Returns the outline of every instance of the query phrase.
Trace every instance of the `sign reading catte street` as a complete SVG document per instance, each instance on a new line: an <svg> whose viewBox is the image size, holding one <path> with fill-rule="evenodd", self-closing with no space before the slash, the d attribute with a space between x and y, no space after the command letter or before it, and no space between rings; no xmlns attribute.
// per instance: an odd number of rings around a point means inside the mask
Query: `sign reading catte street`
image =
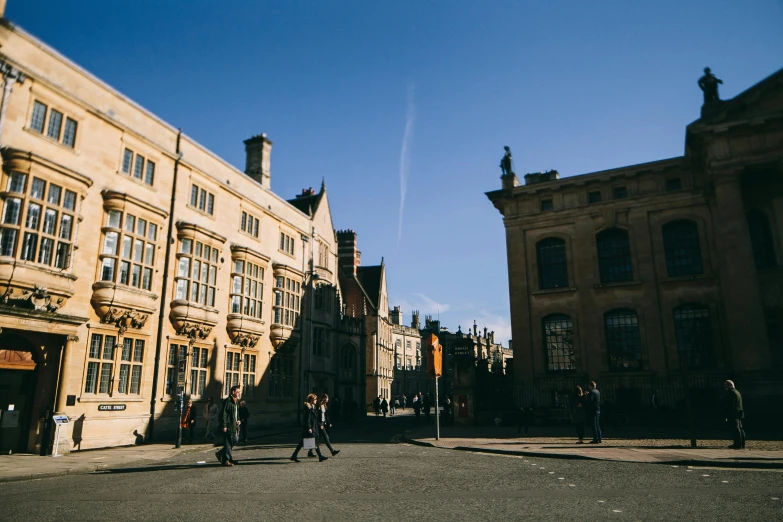
<svg viewBox="0 0 783 522"><path fill-rule="evenodd" d="M98 411L122 411L126 409L126 405L124 404L100 404L102 405L98 405Z"/></svg>

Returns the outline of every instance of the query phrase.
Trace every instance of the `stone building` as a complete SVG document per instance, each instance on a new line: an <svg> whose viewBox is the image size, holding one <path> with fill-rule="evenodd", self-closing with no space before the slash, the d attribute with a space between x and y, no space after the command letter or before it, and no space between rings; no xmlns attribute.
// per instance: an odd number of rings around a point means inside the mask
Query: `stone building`
<svg viewBox="0 0 783 522"><path fill-rule="evenodd" d="M394 370L392 394L401 397L404 393L409 401L415 393L427 391L429 377L421 361L426 358L422 351L422 341L421 328L418 311L413 312L410 326L403 324L402 311L400 306L395 306L391 312L392 336L394 351Z"/></svg>
<svg viewBox="0 0 783 522"><path fill-rule="evenodd" d="M358 350L340 362L333 349L346 339L361 336L361 329L342 313L336 262L337 244L325 186L288 201L271 191L271 141L263 134L244 141L248 162L242 172L5 19L0 24L0 69L4 83L0 120L2 175L0 186L0 408L3 418L0 445L4 449L38 451L52 438L46 419L53 410L72 419L61 435L60 447L95 448L173 436L177 415L175 409L179 390L193 398L199 413L208 396L220 401L232 384L241 384L255 425L295 422L304 391L363 386Z"/></svg>
<svg viewBox="0 0 783 522"><path fill-rule="evenodd" d="M607 399L626 411L643 411L655 390L662 407L681 406L687 388L696 405L715 406L723 379L733 379L745 396L746 410L762 411L781 396L780 372L783 361L783 159L783 69L731 99L703 107L702 117L686 127L684 156L560 179L556 171L526 175L522 186L513 173L502 177L503 188L486 194L503 217L506 236L517 401L524 405L559 406L575 385L597 380Z"/></svg>

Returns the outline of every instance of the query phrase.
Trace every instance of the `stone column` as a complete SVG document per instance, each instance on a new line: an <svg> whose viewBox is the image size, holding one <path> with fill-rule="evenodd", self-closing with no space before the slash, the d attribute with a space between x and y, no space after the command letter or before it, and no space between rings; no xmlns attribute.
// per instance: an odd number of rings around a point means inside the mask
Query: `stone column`
<svg viewBox="0 0 783 522"><path fill-rule="evenodd" d="M75 335L67 335L67 342L63 345L61 359L60 377L57 391L56 389L57 401L55 408L55 412L63 412L66 406L67 395L67 391L71 389L69 385L74 378L74 375L78 375L79 367L73 363L76 362L68 359L73 358L73 354L75 350L75 346L79 341L79 337ZM79 389L80 384L75 388ZM78 376L75 378L78 380Z"/></svg>
<svg viewBox="0 0 783 522"><path fill-rule="evenodd" d="M716 237L721 286L726 325L729 335L728 342L729 352L728 356L734 370L761 370L767 368L769 363L769 345L764 310L761 299L758 281L740 186L741 170L711 172L711 177L714 183L719 222L715 230Z"/></svg>

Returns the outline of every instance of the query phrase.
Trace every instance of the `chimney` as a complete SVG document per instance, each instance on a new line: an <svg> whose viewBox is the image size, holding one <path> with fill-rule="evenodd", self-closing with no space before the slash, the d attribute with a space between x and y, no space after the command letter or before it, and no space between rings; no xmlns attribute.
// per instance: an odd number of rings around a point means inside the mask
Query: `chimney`
<svg viewBox="0 0 783 522"><path fill-rule="evenodd" d="M356 270L360 265L361 254L357 249L356 233L352 230L342 230L337 231L338 253L338 262L339 266L347 276L356 276Z"/></svg>
<svg viewBox="0 0 783 522"><path fill-rule="evenodd" d="M258 182L266 188L271 189L270 157L273 143L267 137L265 133L262 133L244 141L246 153L246 161L245 174Z"/></svg>
<svg viewBox="0 0 783 522"><path fill-rule="evenodd" d="M419 330L421 329L420 318L420 314L418 310L413 310L412 315L411 327L415 329ZM425 316L425 323L427 318Z"/></svg>

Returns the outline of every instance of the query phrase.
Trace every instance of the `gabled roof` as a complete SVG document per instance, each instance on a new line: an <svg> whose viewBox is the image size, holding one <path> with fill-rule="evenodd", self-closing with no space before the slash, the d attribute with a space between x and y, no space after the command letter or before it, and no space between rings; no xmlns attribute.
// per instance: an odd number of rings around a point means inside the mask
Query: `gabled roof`
<svg viewBox="0 0 783 522"><path fill-rule="evenodd" d="M316 194L310 195L299 195L293 199L287 200L287 202L305 214L312 216L317 209L323 198L324 191L323 189Z"/></svg>
<svg viewBox="0 0 783 522"><path fill-rule="evenodd" d="M362 288L365 292L373 307L376 308L380 305L381 284L384 265L377 265L375 266L363 266L357 267L357 278Z"/></svg>

